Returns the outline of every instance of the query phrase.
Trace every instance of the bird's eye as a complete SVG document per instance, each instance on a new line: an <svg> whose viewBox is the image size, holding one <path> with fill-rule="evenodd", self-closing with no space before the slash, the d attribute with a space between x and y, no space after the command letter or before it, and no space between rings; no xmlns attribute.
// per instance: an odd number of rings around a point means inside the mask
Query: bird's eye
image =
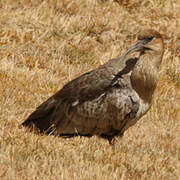
<svg viewBox="0 0 180 180"><path fill-rule="evenodd" d="M144 43L146 44L152 41L154 37L151 35L150 35L146 37Z"/></svg>
<svg viewBox="0 0 180 180"><path fill-rule="evenodd" d="M150 35L146 38L149 42L152 41L154 37L151 35Z"/></svg>

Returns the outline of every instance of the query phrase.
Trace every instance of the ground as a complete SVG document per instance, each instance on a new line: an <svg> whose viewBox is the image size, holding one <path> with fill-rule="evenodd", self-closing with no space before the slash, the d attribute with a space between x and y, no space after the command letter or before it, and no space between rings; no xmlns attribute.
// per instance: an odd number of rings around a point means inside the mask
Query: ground
<svg viewBox="0 0 180 180"><path fill-rule="evenodd" d="M149 0L145 1L139 0L59 0L21 0L0 0L0 113L0 179L16 179L20 180L47 179L125 179L180 179L180 78L180 0ZM60 89L68 82L78 76L106 62L112 58L119 57L136 39L136 34L142 28L152 28L160 32L164 37L165 49L160 80L156 92L152 108L137 124L128 130L122 138L118 138L113 149L106 141L95 136L91 138L83 138L77 137L69 140L51 136L31 134L27 129L18 127L36 107Z"/></svg>

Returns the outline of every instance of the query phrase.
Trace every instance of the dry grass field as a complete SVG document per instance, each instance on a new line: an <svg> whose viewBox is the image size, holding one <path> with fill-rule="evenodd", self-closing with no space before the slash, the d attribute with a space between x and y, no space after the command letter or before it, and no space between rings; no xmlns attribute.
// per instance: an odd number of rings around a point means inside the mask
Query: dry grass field
<svg viewBox="0 0 180 180"><path fill-rule="evenodd" d="M139 179L176 180L180 179L180 12L180 0L174 0L93 0L0 0L0 7L0 180L11 180L15 179L22 180L40 180L73 179L78 180L99 179L116 180ZM64 139L46 135L39 136L29 132L26 128L19 129L18 127L36 107L61 88L66 83L83 73L88 71L106 62L111 58L119 57L136 39L136 33L143 28L152 28L162 33L165 41L165 52L163 60L161 75L152 108L136 125L126 131L124 137L117 139L114 149L106 141L95 136L91 138L82 138Z"/></svg>

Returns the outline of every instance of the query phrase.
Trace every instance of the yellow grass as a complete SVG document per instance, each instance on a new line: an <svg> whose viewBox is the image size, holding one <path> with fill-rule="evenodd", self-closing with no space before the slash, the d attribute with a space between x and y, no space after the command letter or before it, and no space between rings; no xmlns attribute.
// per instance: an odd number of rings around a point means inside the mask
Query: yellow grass
<svg viewBox="0 0 180 180"><path fill-rule="evenodd" d="M115 0L43 0L0 0L0 7L0 179L23 179L41 179L46 180L53 179L134 179L174 179L180 179L180 0L174 0ZM160 79L152 108L138 123L127 131L122 139L118 138L114 149L104 140L97 137L87 138L75 138L67 140L51 136L39 136L31 133L26 129L17 128L37 106L61 88L66 83L77 76L94 68L112 58L120 56L135 40L135 35L141 28L153 28L162 33L165 40L165 51Z"/></svg>

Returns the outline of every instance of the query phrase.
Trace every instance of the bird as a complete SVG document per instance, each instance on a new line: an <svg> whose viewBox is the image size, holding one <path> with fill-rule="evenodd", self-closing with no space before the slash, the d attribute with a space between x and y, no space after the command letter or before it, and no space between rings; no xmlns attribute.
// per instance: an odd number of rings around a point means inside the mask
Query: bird
<svg viewBox="0 0 180 180"><path fill-rule="evenodd" d="M74 79L68 83L60 90L36 108L36 110L20 125L30 129L30 131L67 138L78 136L82 136L91 137L95 135L109 141L109 144L114 144L115 137L122 137L125 131L136 123L141 117L147 113L151 106L155 90L158 82L164 51L164 47L163 38L161 34L155 30L151 29L143 29L137 35L137 41L125 52L118 58L111 59L104 64Z"/></svg>

